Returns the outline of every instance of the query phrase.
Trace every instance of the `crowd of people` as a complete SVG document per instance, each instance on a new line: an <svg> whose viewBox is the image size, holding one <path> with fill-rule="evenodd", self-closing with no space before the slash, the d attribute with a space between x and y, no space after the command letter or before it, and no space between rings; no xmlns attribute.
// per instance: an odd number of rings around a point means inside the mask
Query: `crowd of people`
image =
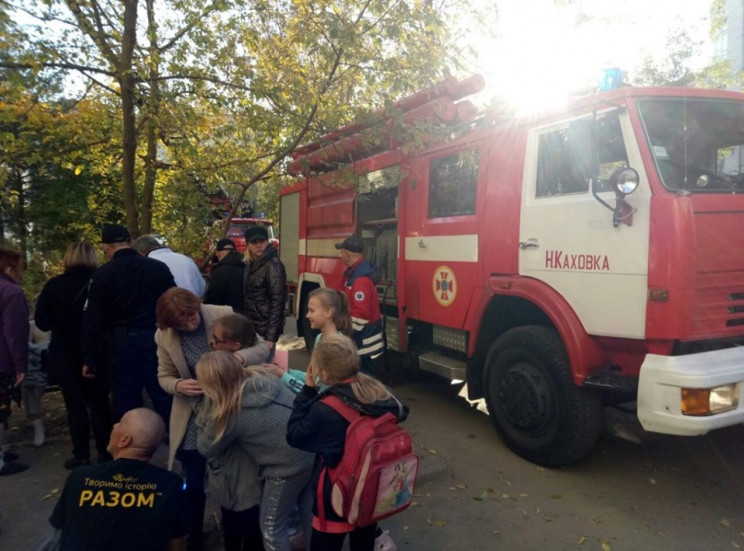
<svg viewBox="0 0 744 551"><path fill-rule="evenodd" d="M205 502L207 491L221 508L225 550L291 550L290 533L299 534L309 550L340 550L348 533L352 551L372 550L379 530L375 524L361 527L346 523L331 507L329 480L321 474L337 466L343 455L348 421L321 399L332 394L364 415L379 416L390 412L401 422L407 415L407 406L372 375L384 348L373 266L363 260L361 239L352 236L338 245L345 268L343 289L316 288L309 296L306 316L318 334L307 371L288 370L272 359L285 323L286 274L264 226L246 229L247 250L243 258L228 238L217 242L217 263L206 286L193 260L162 245L157 236L143 236L133 241L125 226L104 225L100 241L108 262L99 267L95 248L88 242L70 244L64 258L64 273L46 282L31 312L20 286L26 259L14 250L0 248L0 475L12 475L28 469L9 448L4 436L13 398L34 372L34 328L52 333L46 361L63 394L73 453L63 466L72 471L49 521L54 530L48 539L55 549L202 549ZM45 441L39 408L46 380L33 380L24 399L36 446ZM169 445L167 470L148 463L162 443ZM91 431L97 456L91 459ZM169 472L177 465L181 476Z"/></svg>

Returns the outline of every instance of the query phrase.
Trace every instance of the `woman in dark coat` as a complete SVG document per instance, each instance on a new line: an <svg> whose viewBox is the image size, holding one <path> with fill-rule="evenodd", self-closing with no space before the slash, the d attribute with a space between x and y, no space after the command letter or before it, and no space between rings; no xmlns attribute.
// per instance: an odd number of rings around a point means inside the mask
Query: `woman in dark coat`
<svg viewBox="0 0 744 551"><path fill-rule="evenodd" d="M248 228L245 233L247 247L245 255L246 267L244 274L244 315L249 318L254 325L257 333L263 337L271 347L272 355L279 336L283 333L285 320L286 282L286 274L284 266L278 257L277 251L268 241L268 232L265 227L257 225Z"/></svg>
<svg viewBox="0 0 744 551"><path fill-rule="evenodd" d="M99 462L112 459L106 449L112 427L112 415L108 399L108 385L105 377L90 379L82 377L83 360L81 342L83 308L87 298L88 285L91 275L99 264L93 246L85 241L69 245L64 258L64 273L48 281L40 293L35 312L35 323L39 329L52 332L49 350L52 373L57 379L64 398L73 448L73 457L64 462L65 468L70 469L90 463L90 449L89 434L92 425Z"/></svg>

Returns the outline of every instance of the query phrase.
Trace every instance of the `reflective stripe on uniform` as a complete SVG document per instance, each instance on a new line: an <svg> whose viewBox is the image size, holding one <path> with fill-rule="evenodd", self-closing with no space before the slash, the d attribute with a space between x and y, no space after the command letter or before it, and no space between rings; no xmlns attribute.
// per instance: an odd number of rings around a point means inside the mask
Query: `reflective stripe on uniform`
<svg viewBox="0 0 744 551"><path fill-rule="evenodd" d="M369 322L369 320L361 318L355 317L351 317L353 331L361 331Z"/></svg>
<svg viewBox="0 0 744 551"><path fill-rule="evenodd" d="M371 355L374 357L378 356L384 352L384 342L382 333L378 333L362 340L363 347L357 352L361 355Z"/></svg>

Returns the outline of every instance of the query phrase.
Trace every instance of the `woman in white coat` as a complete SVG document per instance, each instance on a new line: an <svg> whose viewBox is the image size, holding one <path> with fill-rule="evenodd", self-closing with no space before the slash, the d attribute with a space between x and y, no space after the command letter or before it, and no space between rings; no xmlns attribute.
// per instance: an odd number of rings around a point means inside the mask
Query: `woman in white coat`
<svg viewBox="0 0 744 551"><path fill-rule="evenodd" d="M259 335L247 335L245 342L227 342L214 338L215 321L234 312L230 306L204 305L196 295L186 289L174 287L164 293L157 302L156 313L158 329L155 335L157 346L159 383L164 390L174 396L171 413L169 431L169 455L168 468L172 470L175 457L181 462L186 480L186 492L193 520L187 546L188 551L203 549L203 521L205 502L204 480L206 471L206 462L196 448L197 431L193 414L194 402L200 400L203 393L196 378L195 365L210 348L237 351L244 365L259 364L267 357L270 348Z"/></svg>

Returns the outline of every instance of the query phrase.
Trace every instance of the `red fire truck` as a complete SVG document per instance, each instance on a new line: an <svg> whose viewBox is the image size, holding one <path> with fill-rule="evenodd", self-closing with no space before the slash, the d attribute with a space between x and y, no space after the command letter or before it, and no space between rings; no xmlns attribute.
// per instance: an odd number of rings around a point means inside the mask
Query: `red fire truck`
<svg viewBox="0 0 744 551"><path fill-rule="evenodd" d="M410 124L427 117L446 129L446 137L402 143L396 138L371 140L365 124L352 125L300 150L290 168L298 174L297 182L281 192L282 258L293 286L295 312L303 320L307 293L317 286L340 287L343 268L333 245L352 233L363 238L366 257L381 268L379 291L388 349L415 356L421 368L466 383L470 399L484 397L496 430L513 451L541 465L561 465L577 461L591 451L602 429L603 405L636 402L638 416L645 430L676 435L696 435L744 421L739 395L744 378L744 150L744 94L723 91L665 88L620 88L576 99L563 108L536 116L517 118L475 112L464 98L475 89L472 80L441 83L397 103Z"/></svg>

